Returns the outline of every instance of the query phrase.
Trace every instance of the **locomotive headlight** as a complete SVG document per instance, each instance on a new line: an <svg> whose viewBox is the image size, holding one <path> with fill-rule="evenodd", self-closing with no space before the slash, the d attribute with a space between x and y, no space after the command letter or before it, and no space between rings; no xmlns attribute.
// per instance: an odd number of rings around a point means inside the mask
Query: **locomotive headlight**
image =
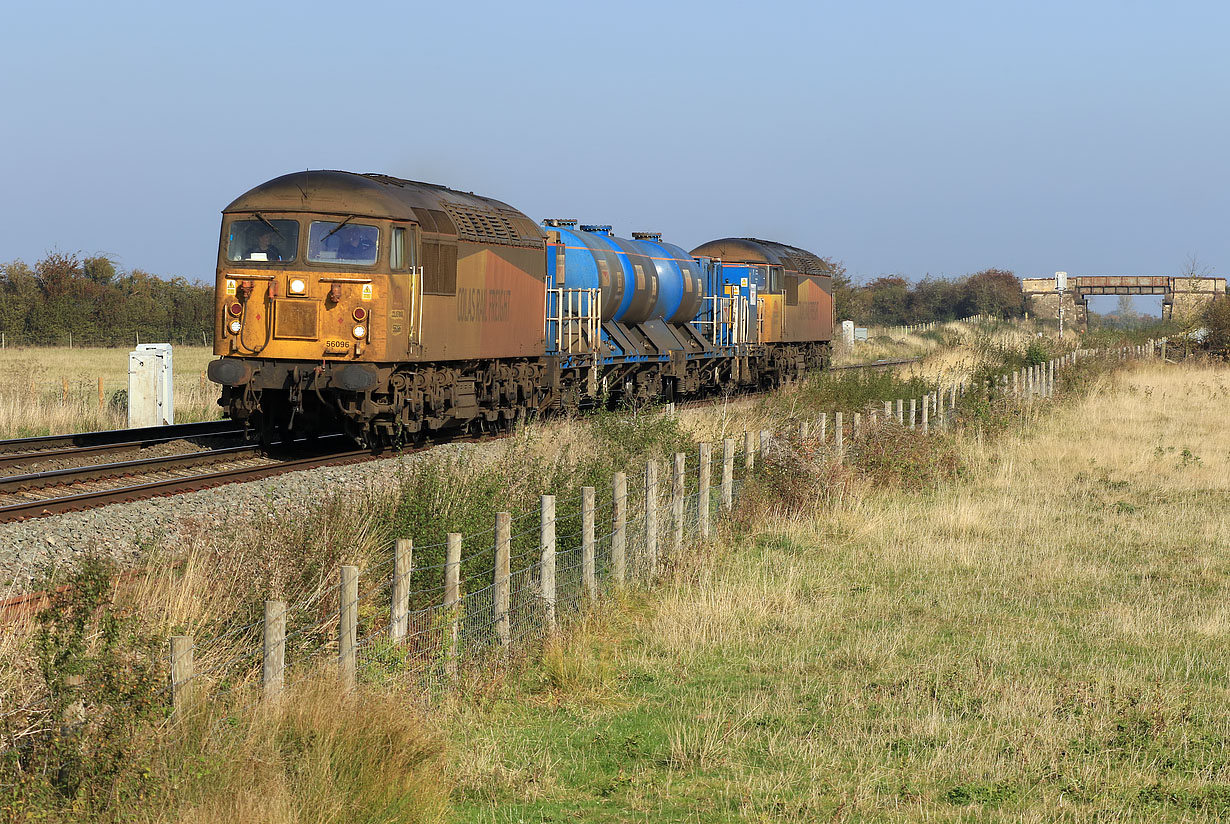
<svg viewBox="0 0 1230 824"><path fill-rule="evenodd" d="M242 327L241 321L237 319L231 321L228 325L229 331L233 334L238 334Z"/></svg>
<svg viewBox="0 0 1230 824"><path fill-rule="evenodd" d="M303 295L306 291L306 284L304 280L300 278L294 278L289 283L289 293L297 295Z"/></svg>
<svg viewBox="0 0 1230 824"><path fill-rule="evenodd" d="M361 339L365 336L366 332L366 327L362 324L358 324L354 326L352 332L353 336L357 339Z"/></svg>

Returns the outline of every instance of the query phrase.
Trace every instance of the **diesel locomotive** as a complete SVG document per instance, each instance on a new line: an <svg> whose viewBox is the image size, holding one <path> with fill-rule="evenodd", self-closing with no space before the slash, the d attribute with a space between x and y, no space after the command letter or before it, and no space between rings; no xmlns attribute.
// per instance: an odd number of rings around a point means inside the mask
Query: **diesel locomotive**
<svg viewBox="0 0 1230 824"><path fill-rule="evenodd" d="M823 259L794 246L746 237L714 240L687 252L651 232L616 238L607 225L580 225L574 220L535 221L501 201L440 186L373 174L309 170L279 177L246 192L224 209L217 266L215 354L207 375L221 386L220 402L231 418L264 435L342 429L360 444L376 447L414 441L436 430L495 430L533 413L600 403L637 403L774 385L827 365L833 333L832 271Z"/></svg>

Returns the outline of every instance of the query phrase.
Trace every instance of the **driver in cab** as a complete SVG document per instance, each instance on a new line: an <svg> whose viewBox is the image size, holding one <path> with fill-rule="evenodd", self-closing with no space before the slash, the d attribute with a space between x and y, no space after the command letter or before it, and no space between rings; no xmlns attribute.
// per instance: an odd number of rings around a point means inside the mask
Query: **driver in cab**
<svg viewBox="0 0 1230 824"><path fill-rule="evenodd" d="M266 226L261 228L260 233L254 242L250 244L244 256L246 260L269 261L283 261L283 256L277 246L273 244L274 230Z"/></svg>
<svg viewBox="0 0 1230 824"><path fill-rule="evenodd" d="M355 226L349 226L342 229L342 239L337 251L337 259L342 260L371 261L375 256L375 244L365 227Z"/></svg>

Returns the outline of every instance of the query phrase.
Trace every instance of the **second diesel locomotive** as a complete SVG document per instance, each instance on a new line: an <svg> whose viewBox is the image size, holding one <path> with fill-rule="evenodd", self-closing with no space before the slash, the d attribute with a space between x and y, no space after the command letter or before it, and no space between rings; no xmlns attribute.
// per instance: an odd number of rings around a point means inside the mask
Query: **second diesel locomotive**
<svg viewBox="0 0 1230 824"><path fill-rule="evenodd" d="M438 186L380 175L311 170L278 177L241 195L224 210L217 271L215 349L208 376L223 387L220 402L232 418L263 432L299 433L341 428L362 445L398 444L437 430L498 428L533 412L599 402L642 402L781 383L827 364L833 332L832 270L824 260L795 246L748 238L716 239L687 252L649 232L616 238L609 226L550 219L540 224L503 202Z"/></svg>

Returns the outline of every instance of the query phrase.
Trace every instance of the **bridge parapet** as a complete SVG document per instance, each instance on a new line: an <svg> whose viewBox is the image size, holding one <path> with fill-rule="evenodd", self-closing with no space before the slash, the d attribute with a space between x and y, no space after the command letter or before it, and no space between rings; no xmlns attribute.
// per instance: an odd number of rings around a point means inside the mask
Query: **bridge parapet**
<svg viewBox="0 0 1230 824"><path fill-rule="evenodd" d="M1200 313L1209 302L1227 296L1227 280L1223 277L1177 277L1158 275L1081 275L1068 277L1064 300L1065 316L1074 322L1084 324L1087 319L1087 297L1103 295L1163 295L1163 318L1168 319L1189 319ZM1056 290L1056 277L1022 279L1022 293L1027 299L1029 310L1036 318L1056 318L1060 297Z"/></svg>

